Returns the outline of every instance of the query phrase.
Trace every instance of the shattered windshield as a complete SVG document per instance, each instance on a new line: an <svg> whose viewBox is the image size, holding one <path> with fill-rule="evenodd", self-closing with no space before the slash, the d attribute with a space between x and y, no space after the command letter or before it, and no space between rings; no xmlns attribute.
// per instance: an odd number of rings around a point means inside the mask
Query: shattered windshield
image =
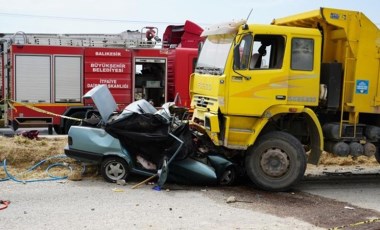
<svg viewBox="0 0 380 230"><path fill-rule="evenodd" d="M226 62L230 48L234 38L234 34L224 34L220 35L213 35L208 37L203 46L199 57L195 71L197 73L206 74L219 75L223 74Z"/></svg>

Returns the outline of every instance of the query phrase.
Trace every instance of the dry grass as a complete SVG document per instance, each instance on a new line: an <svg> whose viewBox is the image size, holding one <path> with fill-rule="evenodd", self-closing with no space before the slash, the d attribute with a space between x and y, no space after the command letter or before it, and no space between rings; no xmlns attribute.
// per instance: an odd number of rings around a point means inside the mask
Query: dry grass
<svg viewBox="0 0 380 230"><path fill-rule="evenodd" d="M373 166L379 165L374 156L370 157L364 156L354 157L350 156L346 157L339 157L327 152L323 152L320 159L320 164L323 165L336 165L343 166L354 165Z"/></svg>
<svg viewBox="0 0 380 230"><path fill-rule="evenodd" d="M67 138L40 138L32 140L21 136L17 136L10 138L4 137L0 137L0 161L3 162L6 158L7 167L7 171L18 179L23 180L47 178L49 177L48 173L46 170L48 166L54 163L62 163L69 164L73 168L73 172L82 170L81 169L80 165L76 163L73 159L67 158L57 158L47 159L52 157L64 154L63 148L67 143ZM54 167L49 170L50 175L59 177L70 176L71 172L68 167ZM25 172L30 168L43 160L47 160L41 164L41 165L31 172ZM0 169L0 178L6 178L6 174L2 166Z"/></svg>
<svg viewBox="0 0 380 230"><path fill-rule="evenodd" d="M0 159L7 159L8 164L15 164L23 166L25 164L34 164L42 160L55 155L63 154L64 147L67 143L67 138L52 138L54 139L43 138L33 139L33 140L20 136L16 136L12 138L0 137L0 148L1 150L0 155Z"/></svg>

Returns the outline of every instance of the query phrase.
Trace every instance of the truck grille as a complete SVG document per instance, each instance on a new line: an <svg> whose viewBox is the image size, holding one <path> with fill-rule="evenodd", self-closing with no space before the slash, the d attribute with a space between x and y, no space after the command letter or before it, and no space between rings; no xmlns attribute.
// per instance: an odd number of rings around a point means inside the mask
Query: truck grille
<svg viewBox="0 0 380 230"><path fill-rule="evenodd" d="M194 104L198 107L202 107L207 108L207 107L215 105L217 101L217 99L201 96L195 96L194 99Z"/></svg>

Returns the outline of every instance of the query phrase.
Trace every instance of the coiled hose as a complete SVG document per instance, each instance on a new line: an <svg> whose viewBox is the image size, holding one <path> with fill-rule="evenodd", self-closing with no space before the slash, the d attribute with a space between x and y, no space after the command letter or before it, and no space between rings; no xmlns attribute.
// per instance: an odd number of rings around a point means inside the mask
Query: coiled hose
<svg viewBox="0 0 380 230"><path fill-rule="evenodd" d="M65 167L69 169L71 174L73 172L72 168L69 164L60 162L58 163L54 163L48 166L45 170L49 177L48 178L38 179L22 180L18 179L9 173L7 169L7 165L6 158L3 162L3 167L5 172L7 176L6 178L0 178L0 182L10 180L12 180L16 182L25 183L34 182L51 181L58 180L67 179L68 176L55 176L49 173L49 170L56 167ZM45 159L39 162L28 169L24 172L24 174L32 171L47 161L57 158L67 158L67 156L65 155L57 155ZM85 169L84 167L82 173ZM82 166L85 167L85 165Z"/></svg>

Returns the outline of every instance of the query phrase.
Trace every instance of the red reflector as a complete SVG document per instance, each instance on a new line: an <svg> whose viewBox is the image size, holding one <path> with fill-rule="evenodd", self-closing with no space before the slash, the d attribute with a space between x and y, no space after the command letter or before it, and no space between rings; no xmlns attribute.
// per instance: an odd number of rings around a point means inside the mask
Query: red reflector
<svg viewBox="0 0 380 230"><path fill-rule="evenodd" d="M289 112L293 113L297 112L297 108L289 108Z"/></svg>

